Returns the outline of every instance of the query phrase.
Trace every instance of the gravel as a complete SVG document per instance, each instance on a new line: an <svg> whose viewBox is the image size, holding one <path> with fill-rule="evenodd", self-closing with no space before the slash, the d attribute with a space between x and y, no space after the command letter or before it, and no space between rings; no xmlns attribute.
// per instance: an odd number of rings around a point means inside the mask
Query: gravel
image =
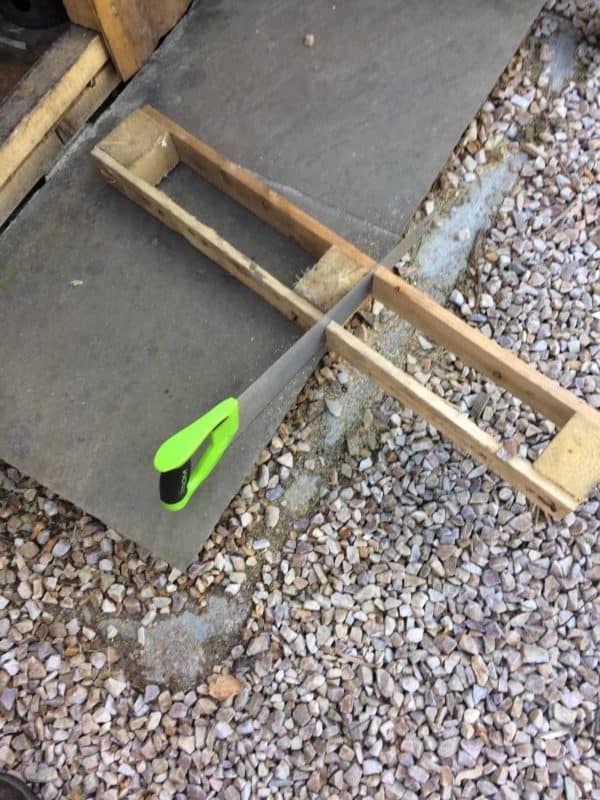
<svg viewBox="0 0 600 800"><path fill-rule="evenodd" d="M255 473L233 502L198 559L184 574L155 559L6 465L0 465L0 766L24 777L43 798L226 798L375 798L600 799L600 595L600 496L596 493L562 523L549 524L517 492L441 439L432 427L385 396L361 413L360 425L316 489L313 503L292 503L288 488L295 472L317 476L326 450L321 436L310 436L320 418L334 424L352 389L353 372L329 356L260 459ZM467 320L597 406L600 395L600 242L598 215L600 137L598 15L595 3L552 2L469 128L423 210L436 215L503 151L521 150L525 157L512 190L505 196L470 271L451 294L449 304ZM439 348L418 339L404 366L424 383L534 458L553 434L553 427ZM192 684L153 680L140 667L149 634L163 618L202 613L213 593L241 596L251 610L238 632L215 642L214 657ZM548 91L560 13L582 33L577 76L555 95ZM132 623L133 639L124 639L123 622Z"/></svg>

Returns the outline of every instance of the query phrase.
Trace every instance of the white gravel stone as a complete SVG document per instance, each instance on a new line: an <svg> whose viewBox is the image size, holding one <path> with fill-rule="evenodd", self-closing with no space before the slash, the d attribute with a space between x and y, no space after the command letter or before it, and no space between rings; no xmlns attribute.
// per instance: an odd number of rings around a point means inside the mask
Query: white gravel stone
<svg viewBox="0 0 600 800"><path fill-rule="evenodd" d="M123 681L113 678L109 678L105 681L104 685L106 689L111 696L115 698L119 697L127 687L127 683Z"/></svg>
<svg viewBox="0 0 600 800"><path fill-rule="evenodd" d="M276 506L267 506L265 513L265 524L270 528L274 528L278 523L280 515L280 509ZM255 545L257 544L255 541L254 546L255 549L260 549Z"/></svg>

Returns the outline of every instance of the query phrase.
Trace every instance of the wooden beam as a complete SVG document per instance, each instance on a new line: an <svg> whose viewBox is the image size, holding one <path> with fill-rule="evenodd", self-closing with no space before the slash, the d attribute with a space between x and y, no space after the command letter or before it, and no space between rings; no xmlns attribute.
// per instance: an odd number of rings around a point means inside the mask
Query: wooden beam
<svg viewBox="0 0 600 800"><path fill-rule="evenodd" d="M63 108L55 106L55 113L49 113L48 101L56 98L57 87L64 86L65 75L76 69L82 55L89 51L90 44L94 41L103 49L99 36L75 28L54 43L37 64L22 80L0 107L0 166L3 170L4 181L0 186L0 226L4 223L36 184L51 168L62 151L65 144L100 106L119 83L120 79L104 49L104 63L85 85L73 101L69 103L72 93L67 92L61 96L65 104ZM3 161L3 154L9 157Z"/></svg>
<svg viewBox="0 0 600 800"><path fill-rule="evenodd" d="M137 176L97 146L91 153L99 164L101 172L108 182L173 230L180 234L197 249L258 294L288 318L307 328L316 323L322 317L321 312L221 237L217 233L144 179Z"/></svg>
<svg viewBox="0 0 600 800"><path fill-rule="evenodd" d="M94 36L90 38L86 36L81 51L72 64L57 79L39 101L22 116L0 143L0 189L4 186L37 146L57 124L65 113L81 95L84 90L108 61L109 56L100 37ZM33 70L41 73L52 56L51 51L46 59ZM24 80L28 82L35 81L35 75L25 75Z"/></svg>
<svg viewBox="0 0 600 800"><path fill-rule="evenodd" d="M331 322L326 329L328 348L346 360L361 372L370 376L390 395L397 399L436 427L439 432L451 440L461 449L472 455L542 508L554 518L560 518L576 508L577 500L554 482L536 472L530 462L517 456L503 458L501 446L493 437L483 431L471 420L451 405L340 326Z"/></svg>
<svg viewBox="0 0 600 800"><path fill-rule="evenodd" d="M70 19L77 24L91 28L101 33L115 65L124 81L127 80L147 61L161 38L177 23L188 7L190 0L111 0L63 0L66 9Z"/></svg>
<svg viewBox="0 0 600 800"><path fill-rule="evenodd" d="M468 364L517 396L534 409L560 426L564 426L575 413L579 413L600 425L600 414L585 402L522 360L516 355L482 334L428 296L385 269L377 269L374 275L373 294L377 299L416 327L426 335L453 352Z"/></svg>

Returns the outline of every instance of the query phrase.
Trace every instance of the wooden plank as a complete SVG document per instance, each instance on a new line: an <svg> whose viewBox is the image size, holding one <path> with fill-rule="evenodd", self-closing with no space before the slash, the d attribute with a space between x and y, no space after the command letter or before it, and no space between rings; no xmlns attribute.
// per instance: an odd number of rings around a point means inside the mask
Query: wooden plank
<svg viewBox="0 0 600 800"><path fill-rule="evenodd" d="M309 269L304 273L294 286L296 292L322 311L327 311L332 307L351 289L364 273L363 267L342 250L334 245Z"/></svg>
<svg viewBox="0 0 600 800"><path fill-rule="evenodd" d="M147 181L133 174L99 146L91 152L107 181L166 225L181 235L196 248L266 300L288 318L307 328L316 323L321 317L321 312L221 237L211 228L203 223Z"/></svg>
<svg viewBox="0 0 600 800"><path fill-rule="evenodd" d="M62 151L65 143L87 120L100 106L121 80L111 62L107 61L98 74L93 78L80 95L60 119L55 127L50 130L0 189L0 226L4 223L36 184L51 168Z"/></svg>
<svg viewBox="0 0 600 800"><path fill-rule="evenodd" d="M374 270L374 293L376 297L432 338L453 351L466 362L521 398L525 402L561 427L577 412L595 421L600 420L600 414L576 396L473 328L425 294L391 273L364 253L267 186L259 179L197 138L149 105L143 109L163 130L171 135L181 159L202 177L319 258L333 245L343 251L366 271Z"/></svg>
<svg viewBox="0 0 600 800"><path fill-rule="evenodd" d="M424 293L408 284L290 202L245 170L148 105L145 112L171 134L182 161L195 170L198 174L320 259L332 245L343 251L366 271L375 270L374 289L375 296L429 336L450 349L472 366L518 396L533 408L560 426L564 425L574 413L579 412L593 419L600 419L600 415L583 401L464 322Z"/></svg>
<svg viewBox="0 0 600 800"><path fill-rule="evenodd" d="M98 24L97 30L101 32L114 64L124 80L130 78L145 62L153 51L158 38L154 36L148 20L137 3L130 0L92 0L93 5Z"/></svg>
<svg viewBox="0 0 600 800"><path fill-rule="evenodd" d="M0 188L4 186L12 175L17 171L32 152L56 125L66 111L77 99L91 80L97 75L108 59L108 54L100 37L95 36L87 44L75 62L48 91L44 96L16 125L0 146Z"/></svg>
<svg viewBox="0 0 600 800"><path fill-rule="evenodd" d="M23 163L17 172L13 174L0 190L0 227L4 223L36 184L50 168L60 153L63 145L55 130L51 130L30 155Z"/></svg>
<svg viewBox="0 0 600 800"><path fill-rule="evenodd" d="M161 38L176 24L188 7L190 0L109 0L63 0L69 17L73 22L99 31L102 35L116 67L124 80L128 79L147 61Z"/></svg>
<svg viewBox="0 0 600 800"><path fill-rule="evenodd" d="M126 168L134 175L154 185L167 175L179 163L179 157L171 136L166 132L150 117L141 109L135 111L122 121L99 145L100 149Z"/></svg>
<svg viewBox="0 0 600 800"><path fill-rule="evenodd" d="M517 396L541 414L562 427L574 414L579 413L596 425L600 425L600 415L595 409L548 377L472 327L429 297L387 270L379 268L374 274L373 293L378 300L415 326L426 335L453 352L468 364Z"/></svg>
<svg viewBox="0 0 600 800"><path fill-rule="evenodd" d="M63 34L53 41L49 47L19 81L9 94L0 104L0 147L4 145L23 118L27 117L43 100L46 95L58 84L68 70L75 64L92 41L97 38L96 33L71 25Z"/></svg>
<svg viewBox="0 0 600 800"><path fill-rule="evenodd" d="M560 518L576 508L577 500L554 482L536 472L528 461L517 456L505 459L498 454L502 452L501 446L493 437L478 428L474 422L343 328L335 323L330 323L326 331L328 347L362 372L376 380L386 393L396 398L435 426L440 433L450 439L459 447L479 460L555 518Z"/></svg>
<svg viewBox="0 0 600 800"><path fill-rule="evenodd" d="M553 481L580 501L585 500L600 482L600 426L594 424L587 418L580 414L575 414L554 438L532 466L539 474Z"/></svg>
<svg viewBox="0 0 600 800"><path fill-rule="evenodd" d="M322 259L321 270L327 273L327 264L335 260L352 275L351 285L368 271L374 271L374 296L485 374L561 425L577 414L600 430L600 413L474 329L432 299L387 270L269 188L259 180L148 106L135 116L134 133L123 145L117 129L92 152L109 182L179 234L287 316L308 328L322 318L318 308L276 279L144 179L147 173L153 183L161 171L148 167L137 175L132 173L145 158L151 165L156 159L156 142L168 139L175 147L174 164L178 157L204 178L272 225ZM389 394L395 396L437 427L440 431L512 484L556 519L577 508L577 498L534 468L527 460L508 454L494 438L479 429L475 423L333 322L327 328L328 345L357 368L376 379Z"/></svg>

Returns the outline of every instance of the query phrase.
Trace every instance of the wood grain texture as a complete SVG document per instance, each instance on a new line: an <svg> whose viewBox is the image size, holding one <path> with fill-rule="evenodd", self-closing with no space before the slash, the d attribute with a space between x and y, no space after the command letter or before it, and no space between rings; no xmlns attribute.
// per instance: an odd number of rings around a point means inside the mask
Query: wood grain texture
<svg viewBox="0 0 600 800"><path fill-rule="evenodd" d="M22 119L32 112L78 60L89 45L97 36L94 32L75 26L71 26L53 42L0 103L0 146L5 143Z"/></svg>
<svg viewBox="0 0 600 800"><path fill-rule="evenodd" d="M107 61L100 71L91 79L80 95L60 119L57 126L62 139L71 138L98 109L121 82L121 79L111 62Z"/></svg>
<svg viewBox="0 0 600 800"><path fill-rule="evenodd" d="M77 24L92 28L101 33L115 65L124 81L129 78L148 60L159 40L176 24L188 7L190 0L64 0L66 10L71 20Z"/></svg>
<svg viewBox="0 0 600 800"><path fill-rule="evenodd" d="M90 80L75 100L64 112L53 127L42 137L0 188L0 226L4 223L42 177L50 170L62 151L66 142L72 137L101 105L120 82L120 78L107 56L106 62ZM68 36L68 44L72 48L74 41L89 42L93 37L83 30L74 37ZM17 94L18 106L22 107L27 90L22 86ZM60 62L64 63L65 42L60 45ZM53 59L45 64L56 64ZM31 74L25 80L32 81ZM80 33L85 35L83 39L79 37Z"/></svg>
<svg viewBox="0 0 600 800"><path fill-rule="evenodd" d="M40 100L19 121L2 142L0 146L0 188L4 186L12 175L17 171L32 152L56 125L65 113L81 95L87 86L99 72L108 60L108 54L100 36L93 36L83 47L78 57L48 90Z"/></svg>
<svg viewBox="0 0 600 800"><path fill-rule="evenodd" d="M554 438L532 466L541 475L557 484L572 495L580 502L586 499L600 482L600 427L581 414L575 414Z"/></svg>
<svg viewBox="0 0 600 800"><path fill-rule="evenodd" d="M353 259L344 251L334 245L309 269L304 273L294 286L296 292L324 312L332 307L358 282L365 272L362 266Z"/></svg>
<svg viewBox="0 0 600 800"><path fill-rule="evenodd" d="M134 175L154 185L160 182L179 162L179 157L171 136L141 109L135 111L127 117L97 146L104 152L130 171Z"/></svg>
<svg viewBox="0 0 600 800"><path fill-rule="evenodd" d="M536 472L530 462L517 456L504 459L500 454L502 445L491 436L480 429L474 422L444 400L336 323L330 323L327 328L328 347L360 371L376 380L386 393L394 397L428 421L443 435L451 440L461 449L469 453L487 466L555 518L560 518L577 507L576 499L554 482Z"/></svg>

